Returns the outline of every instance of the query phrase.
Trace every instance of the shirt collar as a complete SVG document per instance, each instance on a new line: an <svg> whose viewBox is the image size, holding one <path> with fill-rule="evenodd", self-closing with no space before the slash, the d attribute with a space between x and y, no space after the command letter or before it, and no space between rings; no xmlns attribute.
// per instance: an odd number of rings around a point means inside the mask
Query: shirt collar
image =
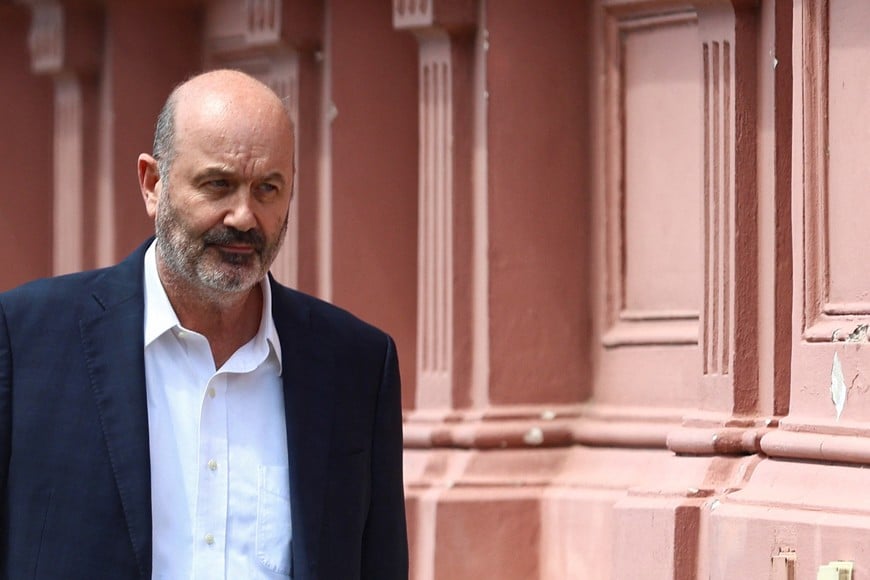
<svg viewBox="0 0 870 580"><path fill-rule="evenodd" d="M149 246L144 257L144 283L145 305L144 342L146 348L168 331L174 328L183 329L171 304L159 276L156 261L156 241ZM271 286L267 276L260 283L263 299L263 305L259 329L252 341L255 344L267 344L270 348L278 365L278 375L282 373L282 362L280 341L272 317L272 299Z"/></svg>

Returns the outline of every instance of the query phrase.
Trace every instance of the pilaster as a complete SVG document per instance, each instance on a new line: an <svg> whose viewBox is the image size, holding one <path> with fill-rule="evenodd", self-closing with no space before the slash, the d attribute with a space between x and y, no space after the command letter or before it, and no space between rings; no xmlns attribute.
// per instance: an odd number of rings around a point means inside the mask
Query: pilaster
<svg viewBox="0 0 870 580"><path fill-rule="evenodd" d="M470 355L472 315L471 307L471 205L472 201L471 162L473 91L472 81L475 16L472 2L466 2L463 14L456 14L456 6L443 7L447 2L400 2L394 3L393 22L397 28L414 32L419 46L419 176L417 358L416 363L417 385L415 408L422 412L444 412L468 406L471 402L469 387L471 363Z"/></svg>
<svg viewBox="0 0 870 580"><path fill-rule="evenodd" d="M773 417L759 417L758 268L758 195L757 42L759 12L756 2L697 1L702 80L703 148L702 198L703 296L699 333L701 364L699 412L690 410L684 417L682 427L668 434L668 447L675 452L707 455L722 454L750 454L758 452L760 438L767 429L777 426Z"/></svg>
<svg viewBox="0 0 870 580"><path fill-rule="evenodd" d="M34 0L28 3L32 13L30 36L31 66L34 73L50 76L55 85L53 244L53 274L76 271L94 265L94 242L96 202L93 185L96 181L96 165L91 155L98 150L98 133L99 81L104 19L102 9L95 5L54 0Z"/></svg>

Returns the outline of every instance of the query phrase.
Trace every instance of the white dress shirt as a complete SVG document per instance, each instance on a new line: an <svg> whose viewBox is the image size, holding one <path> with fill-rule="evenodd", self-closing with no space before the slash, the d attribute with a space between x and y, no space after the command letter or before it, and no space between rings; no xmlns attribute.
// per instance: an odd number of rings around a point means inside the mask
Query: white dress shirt
<svg viewBox="0 0 870 580"><path fill-rule="evenodd" d="M288 458L281 367L281 348L271 315L271 290L267 279L262 282L263 308L258 334L234 353L217 371L206 337L181 326L158 276L154 243L145 254L145 365L150 445L153 541L153 578L170 580L263 579L285 578L291 575L291 536Z"/></svg>

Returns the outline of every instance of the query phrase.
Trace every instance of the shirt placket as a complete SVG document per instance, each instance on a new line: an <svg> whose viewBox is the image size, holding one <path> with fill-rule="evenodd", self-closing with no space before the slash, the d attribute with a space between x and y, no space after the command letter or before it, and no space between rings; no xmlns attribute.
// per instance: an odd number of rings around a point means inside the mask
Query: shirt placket
<svg viewBox="0 0 870 580"><path fill-rule="evenodd" d="M226 395L227 387L226 374L214 374L207 383L202 399L197 468L198 477L194 542L194 578L200 580L224 578L226 569L226 534L228 499L228 447Z"/></svg>

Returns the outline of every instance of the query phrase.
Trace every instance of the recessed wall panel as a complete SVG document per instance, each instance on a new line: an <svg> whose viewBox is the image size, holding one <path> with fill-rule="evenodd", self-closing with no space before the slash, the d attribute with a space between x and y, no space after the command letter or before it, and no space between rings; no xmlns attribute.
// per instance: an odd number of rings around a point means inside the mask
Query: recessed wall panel
<svg viewBox="0 0 870 580"><path fill-rule="evenodd" d="M701 208L702 127L700 63L695 21L676 20L652 23L623 32L625 143L625 189L624 230L625 250L624 309L632 313L649 312L698 312L702 295Z"/></svg>
<svg viewBox="0 0 870 580"><path fill-rule="evenodd" d="M870 313L870 261L866 260L868 241L867 233L870 216L870 98L870 45L867 41L867 32L870 28L870 2L835 1L830 3L830 15L828 99L829 146L828 217L827 223L829 268L828 309L835 312Z"/></svg>

